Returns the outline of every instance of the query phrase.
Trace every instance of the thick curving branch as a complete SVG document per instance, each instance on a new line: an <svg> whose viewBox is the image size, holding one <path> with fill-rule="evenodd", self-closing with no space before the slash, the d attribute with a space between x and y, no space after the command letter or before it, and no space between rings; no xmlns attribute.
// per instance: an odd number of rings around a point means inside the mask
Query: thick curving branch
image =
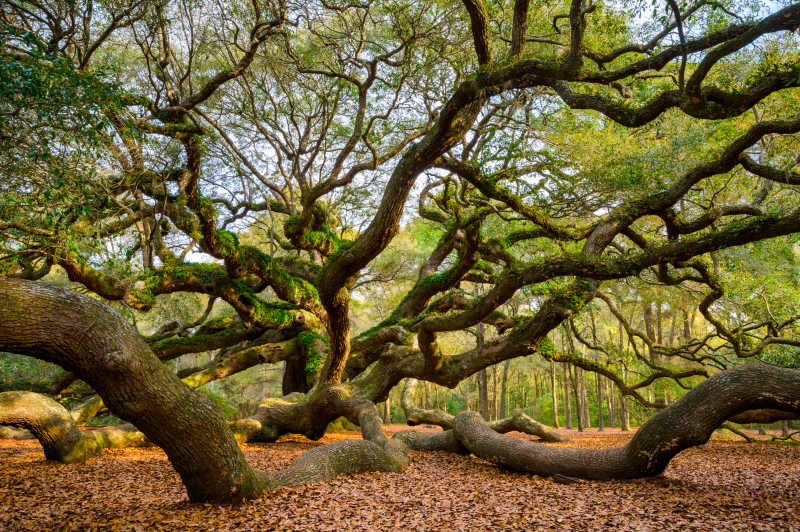
<svg viewBox="0 0 800 532"><path fill-rule="evenodd" d="M148 445L149 443L141 432L124 428L106 428L80 432L68 411L60 404L47 396L32 392L13 391L0 393L0 425L8 425L29 430L41 443L45 456L49 460L65 463L80 463L101 453L102 449L108 447L122 447Z"/></svg>
<svg viewBox="0 0 800 532"><path fill-rule="evenodd" d="M591 479L626 479L656 475L662 472L674 456L685 449L707 442L715 429L738 414L758 408L770 408L788 412L800 413L800 371L763 364L750 364L719 373L700 384L671 406L663 410L643 425L628 444L622 447L599 450L549 447L529 441L503 436L495 431L474 412L463 412L455 417L454 431L460 442L469 450L478 456L512 469L548 476L561 475Z"/></svg>

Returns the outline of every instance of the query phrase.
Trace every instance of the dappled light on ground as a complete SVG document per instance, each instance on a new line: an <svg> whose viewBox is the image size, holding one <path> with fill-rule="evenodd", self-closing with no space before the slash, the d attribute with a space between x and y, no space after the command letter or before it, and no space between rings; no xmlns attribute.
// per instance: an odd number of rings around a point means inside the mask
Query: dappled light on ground
<svg viewBox="0 0 800 532"><path fill-rule="evenodd" d="M663 476L635 481L582 481L576 484L560 484L546 478L504 471L482 460L438 452L412 452L412 464L402 473L372 473L342 476L330 482L282 489L237 506L190 505L180 480L159 448L104 450L103 456L81 465L46 463L36 440L0 440L0 530L84 529L119 530L480 530L492 529L561 530L629 529L634 530L792 530L800 529L800 447L788 444L746 444L716 436L709 444L680 453L671 463ZM294 435L273 444L244 444L246 458L259 470L284 468L301 453L318 444ZM570 431L572 442L564 445L599 448L624 444L631 434ZM358 437L357 433L338 433L326 436L321 442Z"/></svg>

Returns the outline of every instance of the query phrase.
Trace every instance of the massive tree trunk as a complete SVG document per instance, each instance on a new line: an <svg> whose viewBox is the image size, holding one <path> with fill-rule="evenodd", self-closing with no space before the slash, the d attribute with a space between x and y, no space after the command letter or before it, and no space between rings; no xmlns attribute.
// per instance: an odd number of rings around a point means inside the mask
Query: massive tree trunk
<svg viewBox="0 0 800 532"><path fill-rule="evenodd" d="M192 501L228 500L253 496L262 490L263 485L258 475L250 468L224 420L210 401L184 384L161 363L134 329L115 311L93 298L41 283L0 277L0 349L36 357L58 364L73 372L95 389L112 412L135 425L154 443L164 449L182 480Z"/></svg>
<svg viewBox="0 0 800 532"><path fill-rule="evenodd" d="M556 448L499 434L478 416L465 412L455 416L453 428L458 439L468 450L481 457L515 470L545 475L564 475L592 479L618 479L644 477L661 473L673 457L684 449L707 442L713 432L728 419L747 411L766 407L788 412L800 413L800 371L763 364L751 364L722 372L698 385L670 407L663 410L643 425L628 444L622 447L598 450L571 448Z"/></svg>
<svg viewBox="0 0 800 532"><path fill-rule="evenodd" d="M208 399L189 388L162 364L132 327L111 308L90 297L42 283L0 277L0 350L29 355L58 364L77 375L95 389L112 412L134 424L147 438L165 451L186 487L190 500L227 502L255 496L263 490L300 481L327 478L338 472L363 471L369 468L399 470L404 464L402 449L369 441L321 447L315 451L313 461L303 457L287 471L264 475L253 470L247 463L226 422ZM68 413L63 409L59 418L64 422L63 429L53 430L56 425L31 422L30 428L44 427L39 436L52 448L66 449L71 441L76 441L76 430ZM52 456L69 456L69 451L54 451Z"/></svg>
<svg viewBox="0 0 800 532"><path fill-rule="evenodd" d="M282 390L284 396L295 392L305 393L309 391L310 387L308 383L306 368L307 361L305 357L299 357L295 358L286 359L282 381Z"/></svg>

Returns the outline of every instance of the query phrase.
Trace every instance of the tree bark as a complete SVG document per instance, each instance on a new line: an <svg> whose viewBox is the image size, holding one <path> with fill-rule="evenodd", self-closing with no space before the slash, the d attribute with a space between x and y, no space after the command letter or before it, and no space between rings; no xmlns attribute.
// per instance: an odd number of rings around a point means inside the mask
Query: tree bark
<svg viewBox="0 0 800 532"><path fill-rule="evenodd" d="M164 449L182 480L192 501L220 501L253 496L263 488L258 476L247 464L225 421L206 397L190 389L161 363L134 329L118 313L93 298L41 283L0 277L0 349L36 357L58 364L75 373L97 391L112 412L135 425L154 443Z"/></svg>
<svg viewBox="0 0 800 532"><path fill-rule="evenodd" d="M576 368L577 377L579 381L580 389L581 400L584 422L584 428L589 428L591 424L587 394L585 374L583 369Z"/></svg>
<svg viewBox="0 0 800 532"><path fill-rule="evenodd" d="M580 370L576 367L570 365L572 380L572 386L575 402L577 417L578 430L582 432L585 428L584 419L584 413L581 390L579 372Z"/></svg>
<svg viewBox="0 0 800 532"><path fill-rule="evenodd" d="M603 401L604 403L603 385L600 374L595 374L596 379L596 383L598 412L598 431L604 431L605 425L604 414L604 410Z"/></svg>
<svg viewBox="0 0 800 532"><path fill-rule="evenodd" d="M487 421L491 421L488 394L488 377L486 369L482 369L477 373L478 387L478 410L481 416Z"/></svg>
<svg viewBox="0 0 800 532"><path fill-rule="evenodd" d="M613 392L613 389L609 381L604 381L604 387L606 387L605 394L608 398L609 420L609 426L613 428L616 424L616 413L615 396Z"/></svg>
<svg viewBox="0 0 800 532"><path fill-rule="evenodd" d="M620 427L621 431L630 431L630 422L627 396L626 396L620 392L620 403L621 407L620 420ZM622 373L624 382L627 378L627 371L623 366Z"/></svg>
<svg viewBox="0 0 800 532"><path fill-rule="evenodd" d="M310 388L307 377L306 368L307 361L305 356L301 356L294 358L290 358L285 361L284 372L282 380L282 391L283 395L287 395L296 392L304 393L308 392Z"/></svg>
<svg viewBox="0 0 800 532"><path fill-rule="evenodd" d="M498 390L497 369L497 365L492 365L492 390L490 414L492 420L496 420L500 417L498 405Z"/></svg>

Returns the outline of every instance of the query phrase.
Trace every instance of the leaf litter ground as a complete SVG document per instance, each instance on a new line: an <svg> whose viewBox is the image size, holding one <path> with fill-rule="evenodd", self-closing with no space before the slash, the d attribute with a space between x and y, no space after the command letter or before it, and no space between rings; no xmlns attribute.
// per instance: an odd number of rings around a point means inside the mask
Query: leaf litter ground
<svg viewBox="0 0 800 532"><path fill-rule="evenodd" d="M412 464L402 473L372 473L342 476L330 482L279 490L243 504L217 506L188 503L182 485L163 452L156 448L106 450L102 456L79 466L47 463L37 441L0 439L0 530L371 530L794 530L800 530L800 446L774 443L746 444L716 436L707 444L681 453L660 477L630 481L584 481L566 486L546 478L506 471L480 459L437 452L412 452ZM316 443L294 435L272 444L248 444L243 447L250 464L262 470L279 469L316 444L360 436L355 433L335 433ZM633 433L587 431L581 434L570 430L571 446L600 448L624 444ZM408 427L392 426L389 432Z"/></svg>

